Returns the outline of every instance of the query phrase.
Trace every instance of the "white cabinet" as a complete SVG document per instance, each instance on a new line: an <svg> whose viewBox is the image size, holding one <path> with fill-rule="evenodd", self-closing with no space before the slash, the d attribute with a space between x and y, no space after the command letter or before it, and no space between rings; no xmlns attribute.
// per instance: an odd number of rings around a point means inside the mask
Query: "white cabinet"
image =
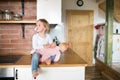
<svg viewBox="0 0 120 80"><path fill-rule="evenodd" d="M115 34L114 36L113 34L113 49L112 58L112 62L120 62L120 35Z"/></svg>
<svg viewBox="0 0 120 80"><path fill-rule="evenodd" d="M57 24L61 23L61 12L62 6L61 5L62 1L61 3L62 0L37 0L37 19L43 18L47 20L50 24Z"/></svg>
<svg viewBox="0 0 120 80"><path fill-rule="evenodd" d="M83 66L84 67L81 66L79 67L41 67L40 69L40 73L39 76L35 79L38 80L85 80L85 67Z"/></svg>
<svg viewBox="0 0 120 80"><path fill-rule="evenodd" d="M33 79L32 75L31 68L15 68L15 77L16 75L15 80L85 80L85 66L81 66L79 67L41 67L39 70L39 74L36 79Z"/></svg>
<svg viewBox="0 0 120 80"><path fill-rule="evenodd" d="M32 80L32 75L31 68L15 68L15 80Z"/></svg>
<svg viewBox="0 0 120 80"><path fill-rule="evenodd" d="M39 74L35 80L85 80L85 66L81 66L79 67L40 67L39 70ZM15 68L15 80L34 80L32 76L31 68Z"/></svg>

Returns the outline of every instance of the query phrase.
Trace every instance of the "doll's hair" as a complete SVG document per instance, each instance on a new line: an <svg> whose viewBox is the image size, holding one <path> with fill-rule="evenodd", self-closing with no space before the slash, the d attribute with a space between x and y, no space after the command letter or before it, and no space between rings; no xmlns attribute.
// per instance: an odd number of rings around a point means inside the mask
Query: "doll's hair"
<svg viewBox="0 0 120 80"><path fill-rule="evenodd" d="M65 42L60 43L67 47L69 47L69 43Z"/></svg>
<svg viewBox="0 0 120 80"><path fill-rule="evenodd" d="M64 42L63 42L58 45L63 48L64 48L65 51L68 50L69 44L70 43Z"/></svg>
<svg viewBox="0 0 120 80"><path fill-rule="evenodd" d="M44 26L46 29L46 33L49 33L50 31L50 26L47 20L45 19L40 19L36 21L39 22L39 21L43 22Z"/></svg>

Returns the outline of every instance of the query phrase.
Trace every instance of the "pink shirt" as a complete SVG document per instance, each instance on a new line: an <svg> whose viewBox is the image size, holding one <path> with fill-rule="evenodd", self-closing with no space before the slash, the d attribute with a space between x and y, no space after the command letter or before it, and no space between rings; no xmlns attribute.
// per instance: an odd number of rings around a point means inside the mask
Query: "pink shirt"
<svg viewBox="0 0 120 80"><path fill-rule="evenodd" d="M51 57L49 56L53 56L56 55L54 61L57 62L60 58L61 53L60 53L59 49L61 49L57 46L54 48L44 48L36 50L36 52L40 53L42 56L42 58L40 58L40 61L43 62L47 59Z"/></svg>

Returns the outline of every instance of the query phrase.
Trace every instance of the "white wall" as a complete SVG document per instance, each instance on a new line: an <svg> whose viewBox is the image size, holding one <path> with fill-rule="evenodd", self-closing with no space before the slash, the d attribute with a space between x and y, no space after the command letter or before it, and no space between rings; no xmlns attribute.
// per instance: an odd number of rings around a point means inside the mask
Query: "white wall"
<svg viewBox="0 0 120 80"><path fill-rule="evenodd" d="M64 42L65 40L65 35L64 37L65 33L63 24L58 24L56 27L52 28L51 27L51 31L50 34L52 38L56 38L54 37L56 36L60 42Z"/></svg>

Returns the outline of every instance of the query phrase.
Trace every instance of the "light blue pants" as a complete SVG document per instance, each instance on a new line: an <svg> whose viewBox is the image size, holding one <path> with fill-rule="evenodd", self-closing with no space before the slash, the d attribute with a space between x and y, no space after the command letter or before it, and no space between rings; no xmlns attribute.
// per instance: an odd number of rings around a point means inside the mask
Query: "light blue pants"
<svg viewBox="0 0 120 80"><path fill-rule="evenodd" d="M32 55L32 59L31 63L32 67L32 72L35 71L37 71L39 63L39 60L41 56L39 53L34 52Z"/></svg>
<svg viewBox="0 0 120 80"><path fill-rule="evenodd" d="M40 58L43 56L38 53L34 52L32 55L32 59L31 63L32 67L32 72L39 70L38 69ZM54 61L56 55L50 57L52 62Z"/></svg>

